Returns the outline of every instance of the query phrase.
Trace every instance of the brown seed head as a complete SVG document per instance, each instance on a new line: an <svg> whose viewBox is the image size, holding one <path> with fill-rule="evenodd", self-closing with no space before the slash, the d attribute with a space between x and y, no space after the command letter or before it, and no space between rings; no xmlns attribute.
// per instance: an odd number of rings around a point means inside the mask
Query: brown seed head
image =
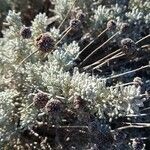
<svg viewBox="0 0 150 150"><path fill-rule="evenodd" d="M74 98L73 104L74 102L74 108L77 109L81 109L85 107L85 100L80 97L82 96L76 95Z"/></svg>
<svg viewBox="0 0 150 150"><path fill-rule="evenodd" d="M136 86L141 85L143 84L142 79L139 77L135 77L133 81Z"/></svg>
<svg viewBox="0 0 150 150"><path fill-rule="evenodd" d="M116 22L113 20L109 20L107 23L107 29L111 30L115 30L116 28Z"/></svg>
<svg viewBox="0 0 150 150"><path fill-rule="evenodd" d="M128 33L130 28L130 25L127 23L122 23L121 27L120 28L120 33L123 34Z"/></svg>
<svg viewBox="0 0 150 150"><path fill-rule="evenodd" d="M78 19L72 19L70 22L70 26L72 30L77 31L79 31L80 30L82 25L80 20Z"/></svg>
<svg viewBox="0 0 150 150"><path fill-rule="evenodd" d="M43 33L45 34L41 34L36 40L36 44L39 50L40 51L44 52L44 53L52 51L54 48L54 39L47 33Z"/></svg>
<svg viewBox="0 0 150 150"><path fill-rule="evenodd" d="M124 38L126 39L122 39L121 42L121 47L123 52L128 55L133 55L137 50L136 44L133 40L129 38Z"/></svg>
<svg viewBox="0 0 150 150"><path fill-rule="evenodd" d="M46 112L49 114L54 116L58 114L62 111L62 102L60 100L51 98L50 101L49 100L45 107Z"/></svg>
<svg viewBox="0 0 150 150"><path fill-rule="evenodd" d="M32 34L30 27L24 27L26 26L22 27L20 31L20 35L21 35L23 39L27 39L31 38L31 34Z"/></svg>
<svg viewBox="0 0 150 150"><path fill-rule="evenodd" d="M33 98L33 102L36 108L40 109L44 108L47 103L49 99L48 95L42 92L38 92Z"/></svg>

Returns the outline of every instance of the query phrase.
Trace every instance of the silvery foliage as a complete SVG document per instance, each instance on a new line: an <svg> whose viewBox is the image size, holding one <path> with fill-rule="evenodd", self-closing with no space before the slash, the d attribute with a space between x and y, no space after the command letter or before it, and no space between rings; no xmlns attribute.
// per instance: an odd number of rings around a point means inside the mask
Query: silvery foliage
<svg viewBox="0 0 150 150"><path fill-rule="evenodd" d="M60 18L62 20L67 12L72 6L72 5L74 2L74 0L54 0L55 6L55 12Z"/></svg>
<svg viewBox="0 0 150 150"><path fill-rule="evenodd" d="M141 86L136 87L135 85L131 85L123 87L118 85L118 87L116 84L116 88L112 87L110 88L111 94L109 95L110 101L110 105L114 106L114 110L112 115L116 116L117 115L122 116L122 115L139 113L139 107L143 107L144 106L143 103L145 100L145 98L142 98L141 91Z"/></svg>
<svg viewBox="0 0 150 150"><path fill-rule="evenodd" d="M147 13L149 10L150 6L150 2L146 1L139 1L133 0L133 3L132 1L130 8L131 6L131 11L126 13L127 18L128 16L128 21L131 22L136 22L134 21L138 22L142 20L147 24L148 27L150 21L149 17L149 13Z"/></svg>
<svg viewBox="0 0 150 150"><path fill-rule="evenodd" d="M149 14L148 14L145 12L149 10L147 10L150 5L150 2L145 2L142 6L144 7L140 8L136 7L138 6L133 6L133 7L130 12L127 12L126 15L129 19L128 21L131 22L135 21L139 21L143 19L148 18Z"/></svg>
<svg viewBox="0 0 150 150"><path fill-rule="evenodd" d="M39 13L35 18L33 22L32 23L32 33L34 37L35 35L35 37L45 32L46 32L46 28L48 19L45 13L41 14L43 13Z"/></svg>
<svg viewBox="0 0 150 150"><path fill-rule="evenodd" d="M7 23L9 24L9 28L3 31L4 35L4 38L1 39L1 49L0 53L3 58L3 62L4 60L5 62L2 67L3 72L8 71L13 71L16 66L23 58L29 54L30 47L27 40L23 40L21 37L20 32L20 30L23 24L22 25L21 20L20 13L16 13L15 11L10 11L9 10L8 15L6 18Z"/></svg>
<svg viewBox="0 0 150 150"><path fill-rule="evenodd" d="M10 131L12 134L12 131L16 130L11 126L11 122L13 121L11 121L12 117L11 119L11 114L13 113L13 109L15 104L14 104L12 99L19 94L18 93L17 91L12 89L12 90L7 89L5 90L0 92L0 115L1 113L0 118L0 144L0 146L2 142L9 138L10 134Z"/></svg>
<svg viewBox="0 0 150 150"><path fill-rule="evenodd" d="M130 11L125 13L125 15L127 18L128 22L129 22L131 27L134 29L131 33L132 34L132 38L135 40L137 40L141 38L141 33L145 32L143 30L143 26L148 29L150 24L150 16L148 12L149 12L150 4L150 2L148 1L142 1L132 0L129 5L130 9Z"/></svg>
<svg viewBox="0 0 150 150"><path fill-rule="evenodd" d="M14 79L15 82L24 89L26 89L25 95L24 95L19 99L22 99L21 110L22 125L26 125L32 121L36 115L36 111L35 111L33 106L27 108L32 102L30 96L35 91L39 89L45 89L49 94L56 95L63 95L67 102L70 97L76 93L79 93L83 98L89 102L91 111L98 112L98 116L103 116L103 111L107 112L110 116L119 115L125 115L125 114L138 112L139 106L142 106L139 100L140 93L137 89L133 90L136 87L127 87L119 89L114 87L110 88L105 86L105 79L84 73L79 73L78 68L74 68L73 75L68 71L73 68L73 61L75 57L78 53L79 49L78 43L74 42L68 45L64 44L55 50L53 54L48 54L48 61L44 62L44 63L39 60L37 55L32 56L31 58L26 61L24 65L22 65L18 71L18 77L20 73L21 78L23 74L24 80L22 83L17 83L19 82L18 78ZM8 13L7 21L11 25L8 30L11 34L11 36L5 36L1 43L1 50L0 54L4 56L0 58L2 62L7 62L8 69L4 63L3 67L5 71L1 72L1 78L3 78L5 84L7 80L4 75L7 73L8 77L10 72L14 72L14 69L18 67L19 62L35 49L34 42L35 36L44 32L46 32L46 22L47 18L45 14L41 14L37 15L35 19L32 23L33 37L28 40L22 40L19 34L18 34L22 25L20 17L20 14L13 11ZM8 92L2 91L0 94L2 106L1 107L5 106L4 100L7 100L9 104L8 105L12 106L12 100L14 96L14 92ZM16 92L23 93L19 87ZM50 31L53 36L52 32L56 30L54 29ZM4 120L5 115L0 119Z"/></svg>
<svg viewBox="0 0 150 150"><path fill-rule="evenodd" d="M96 28L101 28L105 23L111 19L119 19L119 16L122 11L122 10L119 6L118 4L115 5L110 8L105 7L107 6L100 5L97 7L98 8L94 10L94 21L93 19Z"/></svg>

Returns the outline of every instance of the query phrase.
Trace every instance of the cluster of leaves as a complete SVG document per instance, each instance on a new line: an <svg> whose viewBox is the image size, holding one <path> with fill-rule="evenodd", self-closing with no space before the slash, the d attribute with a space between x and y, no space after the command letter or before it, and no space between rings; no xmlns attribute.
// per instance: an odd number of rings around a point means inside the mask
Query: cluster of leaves
<svg viewBox="0 0 150 150"><path fill-rule="evenodd" d="M111 19L116 19L117 25L124 21L124 17L130 24L139 22L140 19L145 24L140 24L140 28L147 28L149 23L149 17L147 16L148 2L144 3L143 8L134 1L130 3L135 5L130 12L126 8L122 9L122 4L116 4L111 7L101 6L102 2L86 1L74 3L74 1L56 0L54 9L58 14L60 21L64 20L65 14L69 11L72 15L69 17L77 17L76 10L78 13L78 8L71 12L72 4L76 5L81 3L80 8L90 16L85 19L81 28L77 18L77 24L71 20L70 27L68 31L68 35L62 36L61 28L53 27L47 33L47 25L48 19L46 15L41 13L36 16L29 28L26 28L21 21L21 14L14 11L9 11L6 21L9 26L3 32L4 38L0 39L0 76L2 80L0 82L0 111L2 115L0 118L0 147L7 149L86 149L134 149L138 146L144 149L144 145L139 139L135 139L131 147L131 137L127 137L121 128L111 130L111 124L114 118L125 117L132 114L136 115L141 113L140 108L144 106L143 102L149 100L149 94L148 87L146 93L140 78L136 78L131 82L126 84L118 83L114 85L112 83L108 86L107 78L104 72L102 76L88 73L78 64L77 59L82 49L80 46L85 46L83 38L88 28L94 28L92 32L102 31L105 27L107 22ZM129 33L124 37L131 37L134 33ZM104 35L108 38L114 32ZM87 6L92 3L90 11ZM135 32L142 36L141 32ZM64 23L64 28L68 23ZM144 54L148 52L142 51ZM122 13L126 14L123 17ZM135 49L134 46L130 48ZM85 40L85 42L91 42Z"/></svg>

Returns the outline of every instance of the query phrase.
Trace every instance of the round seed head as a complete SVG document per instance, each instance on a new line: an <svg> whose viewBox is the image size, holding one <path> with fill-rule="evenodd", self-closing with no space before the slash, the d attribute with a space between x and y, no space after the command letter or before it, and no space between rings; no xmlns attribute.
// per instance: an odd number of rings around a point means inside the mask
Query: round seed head
<svg viewBox="0 0 150 150"><path fill-rule="evenodd" d="M38 47L39 51L41 51L45 53L48 52L52 51L54 48L54 39L47 33L43 33L45 34L41 34L36 40L36 44Z"/></svg>
<svg viewBox="0 0 150 150"><path fill-rule="evenodd" d="M129 38L124 38L126 39L122 39L121 42L121 47L123 52L128 55L133 55L137 50L136 44L133 40Z"/></svg>
<svg viewBox="0 0 150 150"><path fill-rule="evenodd" d="M76 13L76 18L82 22L84 21L86 16L85 13L81 12L83 11L78 11L77 15Z"/></svg>
<svg viewBox="0 0 150 150"><path fill-rule="evenodd" d="M107 29L111 30L115 30L116 28L116 22L113 20L109 20L107 23Z"/></svg>
<svg viewBox="0 0 150 150"><path fill-rule="evenodd" d="M139 77L135 77L133 81L135 85L142 85L143 83L141 78Z"/></svg>
<svg viewBox="0 0 150 150"><path fill-rule="evenodd" d="M144 146L144 144L143 140L142 140L138 138L137 138L133 140L132 144L133 150L143 150Z"/></svg>
<svg viewBox="0 0 150 150"><path fill-rule="evenodd" d="M123 23L120 28L120 32L123 34L128 33L130 28L129 29L130 25L127 23Z"/></svg>
<svg viewBox="0 0 150 150"><path fill-rule="evenodd" d="M33 102L36 108L40 109L44 108L48 101L49 100L48 95L42 92L38 92L33 98Z"/></svg>
<svg viewBox="0 0 150 150"><path fill-rule="evenodd" d="M73 103L74 103L74 108L77 109L81 109L85 107L85 100L82 99L81 96L77 95L75 95Z"/></svg>
<svg viewBox="0 0 150 150"><path fill-rule="evenodd" d="M20 35L21 35L23 39L27 39L31 38L31 34L32 34L30 27L24 27L26 26L22 27L20 31Z"/></svg>
<svg viewBox="0 0 150 150"><path fill-rule="evenodd" d="M72 30L77 31L81 29L81 25L82 25L80 20L78 19L72 19L70 22L70 26Z"/></svg>
<svg viewBox="0 0 150 150"><path fill-rule="evenodd" d="M51 115L56 115L61 112L62 108L62 104L60 100L56 99L53 99L53 98L49 101L48 102L45 107L46 112Z"/></svg>

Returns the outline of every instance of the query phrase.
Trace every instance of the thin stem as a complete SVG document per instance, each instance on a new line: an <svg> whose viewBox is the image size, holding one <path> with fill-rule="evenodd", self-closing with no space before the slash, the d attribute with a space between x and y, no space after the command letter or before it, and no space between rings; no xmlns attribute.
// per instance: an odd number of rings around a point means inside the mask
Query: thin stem
<svg viewBox="0 0 150 150"><path fill-rule="evenodd" d="M119 66L123 66L128 64L129 62L130 64L134 62L138 62L142 60L146 59L146 60L150 58L150 55L145 55L147 56L140 57L136 60L137 59L133 60L132 60L121 63L118 64L118 63L115 65L113 65L114 68ZM108 69L110 68L106 68L105 71ZM97 70L98 70L98 69L97 68ZM103 71L104 71L104 70L103 69Z"/></svg>
<svg viewBox="0 0 150 150"><path fill-rule="evenodd" d="M111 130L111 132L115 132L117 130L117 131L122 130L133 128L144 128L148 127L149 129L150 125L145 126L135 125L130 124L132 125L116 128L118 129L113 130Z"/></svg>
<svg viewBox="0 0 150 150"><path fill-rule="evenodd" d="M139 112L141 112L145 111L150 110L150 107L148 107L143 109Z"/></svg>
<svg viewBox="0 0 150 150"><path fill-rule="evenodd" d="M150 65L145 65L147 66L143 66L139 68L126 72L112 76L111 76L107 78L101 79L104 80L105 80L117 78L125 75L139 71L143 69L150 68Z"/></svg>
<svg viewBox="0 0 150 150"><path fill-rule="evenodd" d="M150 137L140 137L141 140L146 140L150 138ZM129 140L135 140L137 138L132 138Z"/></svg>
<svg viewBox="0 0 150 150"><path fill-rule="evenodd" d="M105 42L97 48L89 55L80 63L80 66L83 66L87 60L101 48L104 46L118 34L120 33L118 32L117 32L112 36Z"/></svg>
<svg viewBox="0 0 150 150"><path fill-rule="evenodd" d="M121 52L108 59L104 61L104 62L93 68L93 70L97 69L101 67L105 64L112 60L116 59L117 58L121 58L119 57L125 56L125 54Z"/></svg>
<svg viewBox="0 0 150 150"><path fill-rule="evenodd" d="M67 34L71 31L71 26L67 31L62 37L55 45L56 46L60 43Z"/></svg>
<svg viewBox="0 0 150 150"><path fill-rule="evenodd" d="M63 39L71 30L71 29L70 25L69 27L66 27L68 28L64 31L63 32L61 35L63 35L60 40L56 43L54 47L56 47ZM45 54L44 58L45 58L50 54L48 53L46 54ZM50 52L52 52L56 49L54 49Z"/></svg>
<svg viewBox="0 0 150 150"><path fill-rule="evenodd" d="M84 67L84 70L90 69L91 67L101 63L102 62L106 59L117 53L121 51L121 49L119 49L109 54L103 58L97 61L92 64L88 65L89 66ZM136 44L137 44L145 39L149 37L149 35L145 37L144 37L136 42ZM149 48L150 46L148 45L145 45L141 46L141 48ZM109 60L108 59L108 61L109 61ZM96 67L96 69L97 69L97 68Z"/></svg>
<svg viewBox="0 0 150 150"><path fill-rule="evenodd" d="M150 48L150 45L145 45L141 46L142 49L149 48Z"/></svg>
<svg viewBox="0 0 150 150"><path fill-rule="evenodd" d="M61 23L60 24L58 28L59 30L69 15L77 1L78 0L75 0L71 7L67 13L65 17Z"/></svg>
<svg viewBox="0 0 150 150"><path fill-rule="evenodd" d="M33 102L25 108L26 109L19 112L22 112L26 111L32 106L33 106L34 103Z"/></svg>
<svg viewBox="0 0 150 150"><path fill-rule="evenodd" d="M125 86L132 85L136 82L127 82L129 83L119 84L110 88L116 88L122 86L122 87Z"/></svg>
<svg viewBox="0 0 150 150"><path fill-rule="evenodd" d="M25 58L19 63L19 65L15 71L16 72L12 75L14 76L15 74L24 62L28 59L33 55L39 51L40 50L37 50L33 52Z"/></svg>
<svg viewBox="0 0 150 150"><path fill-rule="evenodd" d="M60 129L88 129L88 126L59 126L56 128ZM50 126L50 128L55 128L57 127L55 126Z"/></svg>
<svg viewBox="0 0 150 150"><path fill-rule="evenodd" d="M76 60L79 56L80 55L81 55L93 42L94 44L95 39L93 40L88 44L80 51L76 57ZM98 36L99 39L108 29L109 28L107 28L101 32Z"/></svg>
<svg viewBox="0 0 150 150"><path fill-rule="evenodd" d="M92 64L89 65L83 68L86 70L89 69L94 66L99 64L105 60L106 59L112 56L112 55L116 55L114 54L121 52L121 49L119 49L109 54L101 59L97 61Z"/></svg>
<svg viewBox="0 0 150 150"><path fill-rule="evenodd" d="M150 37L150 34L146 36L136 42L136 44L138 44L144 40Z"/></svg>
<svg viewBox="0 0 150 150"><path fill-rule="evenodd" d="M137 114L139 115L135 114L130 114L125 116L126 117L142 117L149 116L150 114Z"/></svg>
<svg viewBox="0 0 150 150"><path fill-rule="evenodd" d="M150 127L150 123L135 123L123 122L123 124L132 125L141 126L146 127Z"/></svg>
<svg viewBox="0 0 150 150"><path fill-rule="evenodd" d="M61 36L62 36L69 30L70 26L66 28L61 34Z"/></svg>

